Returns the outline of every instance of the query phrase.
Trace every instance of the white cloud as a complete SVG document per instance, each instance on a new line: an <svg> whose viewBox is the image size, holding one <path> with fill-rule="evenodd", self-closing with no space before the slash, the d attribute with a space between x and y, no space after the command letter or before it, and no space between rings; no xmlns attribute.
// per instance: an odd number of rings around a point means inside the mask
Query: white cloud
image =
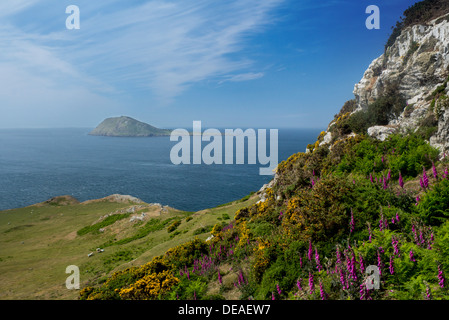
<svg viewBox="0 0 449 320"><path fill-rule="evenodd" d="M36 104L48 98L41 93L43 88L51 88L52 92L44 90L46 95L55 94L60 90L68 95L81 90L93 96L102 96L113 92L122 93L128 89L150 91L160 102L168 103L181 94L193 84L203 81L246 81L261 78L264 74L260 72L246 72L253 64L251 58L237 54L247 48L249 36L260 31L275 20L272 10L285 0L236 0L218 1L194 0L172 1L152 0L137 6L113 0L98 2L83 0L77 1L81 14L81 30L65 30L65 13L50 6L50 0L14 0L0 3L0 17L15 15L15 19L0 20L0 62L2 69L0 105L21 101L12 92L23 91L23 83L30 87L25 89ZM50 28L46 21L38 21L42 12L47 17L53 13L61 22L61 26ZM33 19L19 19L22 11L32 6ZM32 78L40 90L33 90L33 82L28 80ZM16 79L7 84L9 78ZM20 76L27 77L21 81Z"/></svg>
<svg viewBox="0 0 449 320"><path fill-rule="evenodd" d="M219 82L221 84L227 82L238 82L254 80L262 78L264 75L265 74L261 72L255 73L249 72L251 73L244 73L230 76L226 79Z"/></svg>

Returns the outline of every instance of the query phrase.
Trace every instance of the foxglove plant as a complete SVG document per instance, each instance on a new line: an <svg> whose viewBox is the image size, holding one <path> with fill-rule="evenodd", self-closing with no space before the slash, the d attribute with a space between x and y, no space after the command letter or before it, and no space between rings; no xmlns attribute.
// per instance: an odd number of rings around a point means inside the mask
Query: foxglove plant
<svg viewBox="0 0 449 320"><path fill-rule="evenodd" d="M430 300L432 299L430 287L427 285L426 286L426 300Z"/></svg>
<svg viewBox="0 0 449 320"><path fill-rule="evenodd" d="M415 262L417 261L415 260L413 250L410 250L409 255L410 261Z"/></svg>
<svg viewBox="0 0 449 320"><path fill-rule="evenodd" d="M280 289L279 284L276 284L276 288L279 295L279 297L282 293L282 290Z"/></svg>
<svg viewBox="0 0 449 320"><path fill-rule="evenodd" d="M360 270L363 275L365 272L364 262L363 258L361 254L359 254L360 266Z"/></svg>
<svg viewBox="0 0 449 320"><path fill-rule="evenodd" d="M324 290L321 280L320 281L319 285L320 287L320 296L322 300L326 300L327 298L327 296Z"/></svg>
<svg viewBox="0 0 449 320"><path fill-rule="evenodd" d="M394 265L393 260L394 262L394 256L392 256L394 255L390 256L390 263L389 268L390 274L392 274L393 276L394 272Z"/></svg>
<svg viewBox="0 0 449 320"><path fill-rule="evenodd" d="M218 272L218 280L220 285L222 285L222 277L219 271Z"/></svg>
<svg viewBox="0 0 449 320"><path fill-rule="evenodd" d="M352 256L350 262L350 273L351 277L353 280L357 280L356 269L356 261L354 252L352 252Z"/></svg>
<svg viewBox="0 0 449 320"><path fill-rule="evenodd" d="M435 179L438 179L438 173L436 168L434 162L432 162L432 169L433 175Z"/></svg>
<svg viewBox="0 0 449 320"><path fill-rule="evenodd" d="M427 189L429 185L429 181L424 167L423 168L423 181L424 189Z"/></svg>
<svg viewBox="0 0 449 320"><path fill-rule="evenodd" d="M316 247L315 249L315 258L316 266L319 272L320 271L322 270L322 267L320 263L320 258Z"/></svg>
<svg viewBox="0 0 449 320"><path fill-rule="evenodd" d="M314 293L314 280L313 275L310 271L309 274L309 293L312 294Z"/></svg>
<svg viewBox="0 0 449 320"><path fill-rule="evenodd" d="M355 225L353 212L351 208L351 213L350 228L350 232L351 234L354 230Z"/></svg>
<svg viewBox="0 0 449 320"><path fill-rule="evenodd" d="M418 236L417 235L415 226L413 223L412 228L412 232L414 236L415 245L416 244L419 246Z"/></svg>
<svg viewBox="0 0 449 320"><path fill-rule="evenodd" d="M404 185L404 182L400 171L399 173L399 184L402 189L403 189Z"/></svg>
<svg viewBox="0 0 449 320"><path fill-rule="evenodd" d="M445 280L443 273L443 271L441 269L440 265L438 265L438 274L439 286L442 288L444 288L444 284Z"/></svg>
<svg viewBox="0 0 449 320"><path fill-rule="evenodd" d="M383 275L382 274L382 263L381 256L379 250L378 251L378 264L377 264L379 272L379 276Z"/></svg>
<svg viewBox="0 0 449 320"><path fill-rule="evenodd" d="M394 236L392 238L392 243L394 250L393 256L394 255L400 256L398 245L399 240Z"/></svg>
<svg viewBox="0 0 449 320"><path fill-rule="evenodd" d="M370 238L368 239L370 244L372 241L372 232L369 221L367 224L368 224L368 229L369 237Z"/></svg>
<svg viewBox="0 0 449 320"><path fill-rule="evenodd" d="M434 234L432 230L430 237L430 240L428 242L428 249L431 250L432 250L432 246L434 242Z"/></svg>
<svg viewBox="0 0 449 320"><path fill-rule="evenodd" d="M342 267L340 270L340 281L342 285L343 289L344 290L348 289L346 285L346 280L345 282L346 276L345 272Z"/></svg>
<svg viewBox="0 0 449 320"><path fill-rule="evenodd" d="M298 279L296 284L298 288L298 290L302 291L302 288L301 283L302 279Z"/></svg>

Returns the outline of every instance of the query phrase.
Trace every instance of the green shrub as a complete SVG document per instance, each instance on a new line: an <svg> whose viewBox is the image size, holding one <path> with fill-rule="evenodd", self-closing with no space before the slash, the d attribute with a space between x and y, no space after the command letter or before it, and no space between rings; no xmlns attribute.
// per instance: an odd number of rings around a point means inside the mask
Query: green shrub
<svg viewBox="0 0 449 320"><path fill-rule="evenodd" d="M117 221L121 220L125 218L129 217L130 213L126 213L122 214L118 214L110 215L100 222L97 223L90 226L88 226L84 227L76 232L80 236L84 235L88 233L98 233L100 228L103 228L107 226L111 225Z"/></svg>
<svg viewBox="0 0 449 320"><path fill-rule="evenodd" d="M172 232L177 229L177 228L181 223L181 221L179 220L175 220L174 222L167 227L167 231L168 233Z"/></svg>
<svg viewBox="0 0 449 320"><path fill-rule="evenodd" d="M435 225L439 225L446 220L449 216L449 180L445 179L438 183L433 186L422 198L418 206L420 215L423 220L426 224Z"/></svg>

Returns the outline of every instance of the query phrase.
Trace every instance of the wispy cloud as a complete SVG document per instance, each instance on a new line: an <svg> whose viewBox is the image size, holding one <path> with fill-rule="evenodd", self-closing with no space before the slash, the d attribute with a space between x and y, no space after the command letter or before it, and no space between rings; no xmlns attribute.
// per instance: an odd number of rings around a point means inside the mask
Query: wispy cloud
<svg viewBox="0 0 449 320"><path fill-rule="evenodd" d="M221 84L227 82L238 82L254 80L262 78L264 75L264 73L262 72L255 73L251 72L247 73L244 73L235 75L227 76L227 78L218 82Z"/></svg>
<svg viewBox="0 0 449 320"><path fill-rule="evenodd" d="M0 67L4 63L2 71L9 72L20 69L22 74L45 83L47 87L86 88L94 94L102 95L106 92L120 92L126 88L148 90L162 103L169 103L192 85L201 81L232 82L253 80L264 76L262 72L247 72L253 64L252 58L236 55L247 47L249 36L262 30L277 18L272 12L284 0L244 0L213 1L199 0L167 1L157 0L136 3L131 1L125 5L121 2L111 0L98 2L84 0L76 2L81 11L81 29L68 31L63 26L53 27L42 24L40 29L34 20L17 23L11 19L4 23L0 22ZM38 2L34 0L17 0L0 4L0 15L18 15L32 7L33 17L37 18L50 7L48 0ZM64 13L51 9L61 22L65 21ZM7 81L8 75L4 74L0 81Z"/></svg>

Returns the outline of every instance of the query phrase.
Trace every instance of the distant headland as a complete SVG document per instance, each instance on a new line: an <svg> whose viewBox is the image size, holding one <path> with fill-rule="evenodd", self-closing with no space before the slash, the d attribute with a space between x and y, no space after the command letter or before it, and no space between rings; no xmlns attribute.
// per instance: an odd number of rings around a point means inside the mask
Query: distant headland
<svg viewBox="0 0 449 320"><path fill-rule="evenodd" d="M123 116L119 117L114 117L108 118L104 120L93 130L88 135L100 136L123 137L141 137L162 136L166 136L171 134L171 130L164 129L160 129L143 122L137 120L127 116Z"/></svg>

